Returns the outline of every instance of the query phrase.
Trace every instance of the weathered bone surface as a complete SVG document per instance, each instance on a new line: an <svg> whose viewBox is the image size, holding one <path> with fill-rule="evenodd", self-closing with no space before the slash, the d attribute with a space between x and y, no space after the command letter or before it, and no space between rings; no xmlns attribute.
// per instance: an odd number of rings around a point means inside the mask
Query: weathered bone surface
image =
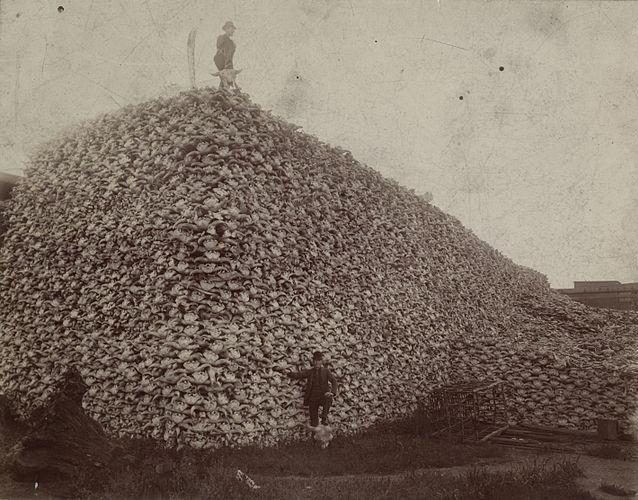
<svg viewBox="0 0 638 500"><path fill-rule="evenodd" d="M0 392L15 394L19 414L24 418L49 395L63 365L75 365L89 387L84 399L85 410L113 434L150 437L171 444L182 443L197 447L273 442L302 434L305 418L298 385L291 384L281 371L301 368L314 348L326 352L343 389L334 404L331 424L342 433L411 412L420 395L438 383L471 376L503 378L511 391L513 420L588 429L599 416L627 421L636 399L633 359L638 339L636 314L589 309L551 292L543 275L517 265L482 241L449 215L354 159L348 152L322 143L255 106L245 96L203 89L128 107L70 131L34 155L25 181L16 188L9 210L10 227L0 254Z"/></svg>

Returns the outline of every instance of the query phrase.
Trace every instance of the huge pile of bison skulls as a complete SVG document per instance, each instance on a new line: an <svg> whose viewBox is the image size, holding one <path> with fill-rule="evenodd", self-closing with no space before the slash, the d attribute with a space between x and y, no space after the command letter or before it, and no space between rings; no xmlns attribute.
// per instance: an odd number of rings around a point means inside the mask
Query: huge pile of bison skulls
<svg viewBox="0 0 638 500"><path fill-rule="evenodd" d="M25 181L16 188L9 210L10 227L0 254L0 350L0 392L14 394L18 411L25 416L46 398L62 370L69 364L76 366L89 387L83 404L113 434L140 436L198 447L267 443L298 435L303 418L299 385L288 380L284 372L304 366L312 349L324 350L343 387L333 411L333 421L343 433L412 411L421 395L439 383L472 375L506 379L514 400L512 419L588 427L596 415L626 419L635 385L626 381L636 334L631 318L590 311L551 293L543 276L513 263L440 210L353 159L348 152L324 144L255 106L247 97L204 89L129 107L86 124L43 147L32 158Z"/></svg>

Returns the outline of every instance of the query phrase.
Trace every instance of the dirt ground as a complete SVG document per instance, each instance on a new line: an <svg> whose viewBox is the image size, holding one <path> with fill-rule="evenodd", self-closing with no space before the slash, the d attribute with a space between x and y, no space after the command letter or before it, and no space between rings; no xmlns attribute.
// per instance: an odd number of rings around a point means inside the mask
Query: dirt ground
<svg viewBox="0 0 638 500"><path fill-rule="evenodd" d="M577 460L584 473L584 477L577 479L578 484L593 495L603 500L613 499L618 500L619 497L604 493L599 490L600 485L604 483L621 487L626 490L638 491L638 461L606 459L574 454L558 454L554 453L543 455L522 451L512 451L506 459L485 459L469 465L441 468L431 468L418 470L415 474L424 476L433 474L456 476L477 467L493 472L507 470L514 466L537 459L558 462L568 459ZM291 495L287 498L304 498L304 492L309 490L316 489L322 490L321 483L326 482L355 482L363 480L370 481L378 481L380 487L388 488L387 480L400 481L409 473L388 476L354 476L350 475L315 478L287 476L289 477L256 476L252 478L259 486L288 491Z"/></svg>
<svg viewBox="0 0 638 500"><path fill-rule="evenodd" d="M603 500L617 499L620 497L601 492L599 488L602 484L614 485L630 491L638 491L638 460L624 460L599 458L581 454L563 453L551 453L543 454L521 450L512 449L503 457L480 459L473 464L452 467L420 469L416 471L387 475L350 475L314 477L256 475L250 477L262 488L281 493L283 498L300 499L310 496L313 491L323 491L327 482L332 486L357 484L362 481L369 482L378 482L380 488L387 490L388 498L391 498L391 485L402 480L408 475L428 477L434 474L453 477L476 468L493 472L501 471L536 460L547 460L549 464L567 459L576 460L584 472L584 477L577 479L578 484L593 495ZM14 482L7 474L0 471L0 499L34 498L43 499L53 498L34 485Z"/></svg>
<svg viewBox="0 0 638 500"><path fill-rule="evenodd" d="M602 500L617 500L619 497L601 492L599 488L602 483L620 486L624 489L638 491L638 462L606 459L585 456L561 455L549 455L550 460L558 461L566 457L577 458L586 476L577 480L581 487ZM318 478L300 477L293 477L253 476L252 479L263 488L275 488L280 491L287 491L287 498L304 498L304 493L314 489L322 489L321 483L325 482L336 483L349 483L363 480L370 481L378 480L380 487L388 488L387 481L399 481L407 474L395 474L388 476L331 476ZM487 460L472 465L442 468L417 470L416 475L437 474L454 476L478 467L491 471L505 470L516 464L521 464L534 458L526 453L513 455L511 460L498 463ZM0 499L5 500L23 498L31 498L46 499L53 498L37 489L34 485L13 482L6 474L0 474Z"/></svg>
<svg viewBox="0 0 638 500"><path fill-rule="evenodd" d="M619 498L602 492L597 488L603 483L619 486L626 490L634 491L638 491L638 461L633 460L629 461L613 460L599 458L587 456L581 456L579 462L585 472L585 477L578 479L579 485L602 499L615 499Z"/></svg>

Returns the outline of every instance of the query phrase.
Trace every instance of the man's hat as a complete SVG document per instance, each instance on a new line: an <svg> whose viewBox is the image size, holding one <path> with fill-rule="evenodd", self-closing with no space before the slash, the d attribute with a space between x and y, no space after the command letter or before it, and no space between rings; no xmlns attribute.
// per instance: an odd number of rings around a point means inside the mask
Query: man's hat
<svg viewBox="0 0 638 500"><path fill-rule="evenodd" d="M233 22L232 21L228 21L223 25L222 29L231 28L237 29Z"/></svg>
<svg viewBox="0 0 638 500"><path fill-rule="evenodd" d="M315 351L313 354L313 360L322 360L323 358L323 354L319 351Z"/></svg>

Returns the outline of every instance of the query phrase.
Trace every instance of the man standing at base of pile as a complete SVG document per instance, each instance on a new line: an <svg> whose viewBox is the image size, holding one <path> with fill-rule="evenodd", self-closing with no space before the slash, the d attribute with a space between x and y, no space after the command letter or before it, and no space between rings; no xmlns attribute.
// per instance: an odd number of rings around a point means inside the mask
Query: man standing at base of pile
<svg viewBox="0 0 638 500"><path fill-rule="evenodd" d="M323 356L321 352L317 351L313 353L313 368L296 372L288 373L289 377L295 379L306 379L304 395L304 406L309 406L310 426L316 428L319 423L319 407L322 407L321 421L322 425L328 425L328 414L334 397L338 396L338 385L336 380L328 368L323 366Z"/></svg>
<svg viewBox="0 0 638 500"><path fill-rule="evenodd" d="M214 62L219 72L226 69L233 69L233 58L236 46L232 38L234 32L236 28L234 24L230 21L227 21L222 28L225 34L218 36L216 45L217 49L217 52L214 57Z"/></svg>

